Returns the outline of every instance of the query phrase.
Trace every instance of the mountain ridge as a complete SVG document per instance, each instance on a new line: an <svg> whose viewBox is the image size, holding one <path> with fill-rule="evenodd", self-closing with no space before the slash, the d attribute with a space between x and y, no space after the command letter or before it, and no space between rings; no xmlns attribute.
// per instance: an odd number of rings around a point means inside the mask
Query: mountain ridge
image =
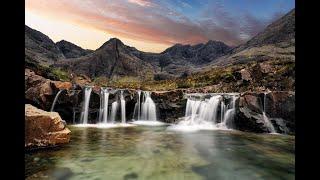
<svg viewBox="0 0 320 180"><path fill-rule="evenodd" d="M111 38L97 49L93 51L85 50L78 46L64 40L56 43L57 50L48 36L44 38L52 47L48 51L57 53L54 59L50 65L68 71L89 76L90 78L105 77L111 79L122 77L134 77L140 80L154 78L158 75L162 75L160 79L167 79L179 77L183 75L205 70L215 66L223 66L228 64L241 63L272 59L289 59L294 60L294 56L295 18L295 8L288 13L266 27L266 29L259 33L247 42L236 47L231 47L219 41L210 40L205 43L201 43L193 45L176 44L166 49L160 53L153 53L140 51L133 47L125 45L120 39L115 38ZM26 52L32 50L33 45L31 48L26 39ZM68 50L63 53L66 48Z"/></svg>

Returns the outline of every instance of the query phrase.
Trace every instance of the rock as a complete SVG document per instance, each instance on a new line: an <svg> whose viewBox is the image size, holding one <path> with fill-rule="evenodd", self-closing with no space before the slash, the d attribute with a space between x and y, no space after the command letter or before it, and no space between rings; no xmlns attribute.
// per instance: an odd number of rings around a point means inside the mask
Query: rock
<svg viewBox="0 0 320 180"><path fill-rule="evenodd" d="M269 63L265 62L259 64L262 72L265 73L273 73L275 70L276 69L272 67Z"/></svg>
<svg viewBox="0 0 320 180"><path fill-rule="evenodd" d="M70 139L70 130L66 127L58 113L54 112L47 112L37 108L29 104L25 104L25 147L29 148L38 147L44 147L57 145L61 144L68 143Z"/></svg>
<svg viewBox="0 0 320 180"><path fill-rule="evenodd" d="M25 91L25 98L28 103L32 103L34 105L43 109L48 109L51 107L51 103L49 105L48 102L52 102L52 101L50 100L54 98L52 97L54 94L51 88L50 84L50 80L46 80L46 81L40 83L30 88Z"/></svg>
<svg viewBox="0 0 320 180"><path fill-rule="evenodd" d="M71 82L54 81L51 81L51 85L52 85L54 89L58 89L60 90L64 89L68 90L73 88L73 86Z"/></svg>
<svg viewBox="0 0 320 180"><path fill-rule="evenodd" d="M262 102L259 94L251 92L245 92L247 93L243 93L240 98L239 105L241 107L248 107L251 111L262 114Z"/></svg>
<svg viewBox="0 0 320 180"><path fill-rule="evenodd" d="M246 69L244 69L240 70L240 71L242 79L247 81L251 81L252 79L250 72Z"/></svg>
<svg viewBox="0 0 320 180"><path fill-rule="evenodd" d="M278 133L295 134L295 93L290 91L272 91L274 92L267 93L265 98L266 102L264 103L264 93L254 92L248 92L240 94L239 104L239 108L236 114L235 119L235 127L240 130L244 131L257 132L268 132L268 128L267 128L262 114L264 109L266 115L273 125ZM264 108L264 104L266 107Z"/></svg>
<svg viewBox="0 0 320 180"><path fill-rule="evenodd" d="M178 118L183 117L185 112L186 101L187 100L183 98L184 92L181 90L176 90L172 91L154 92L151 95L152 99L153 99L157 106L158 117L158 120L165 122L172 123L178 120Z"/></svg>
<svg viewBox="0 0 320 180"><path fill-rule="evenodd" d="M276 118L275 122L280 122L276 124L283 129L284 129L284 126L286 127L290 133L294 133L295 131L295 92L289 91L274 91L276 92L271 92L266 95L266 108L265 106L266 113L269 118L274 118L275 120ZM276 121L279 117L283 122ZM283 126L281 127L281 123L285 125Z"/></svg>

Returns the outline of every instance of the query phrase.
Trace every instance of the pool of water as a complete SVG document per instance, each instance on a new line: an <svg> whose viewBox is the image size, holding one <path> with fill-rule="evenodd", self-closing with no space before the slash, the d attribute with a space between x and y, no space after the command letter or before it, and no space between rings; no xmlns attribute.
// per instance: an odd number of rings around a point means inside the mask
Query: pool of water
<svg viewBox="0 0 320 180"><path fill-rule="evenodd" d="M295 179L295 136L247 133L236 131L225 131L219 130L188 132L182 132L169 130L165 127L154 127L141 126L112 128L107 129L90 127L68 127L72 131L70 143L58 148L25 153L25 175L27 179L90 179L99 180L108 179L112 180L123 179L161 179L165 180L196 179L242 179L246 180L269 179Z"/></svg>

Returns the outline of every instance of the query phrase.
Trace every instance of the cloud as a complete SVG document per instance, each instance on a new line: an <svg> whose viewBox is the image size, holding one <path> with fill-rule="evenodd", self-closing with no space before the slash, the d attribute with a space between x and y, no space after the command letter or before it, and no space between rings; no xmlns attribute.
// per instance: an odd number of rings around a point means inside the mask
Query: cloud
<svg viewBox="0 0 320 180"><path fill-rule="evenodd" d="M153 3L147 0L128 0L129 3L138 4L136 5L143 6L152 6L153 4Z"/></svg>
<svg viewBox="0 0 320 180"><path fill-rule="evenodd" d="M263 21L256 18L248 13L244 13L242 17L235 17L219 2L209 5L208 7L197 20L191 20L186 15L164 6L157 1L145 0L119 0L115 1L99 0L92 1L74 0L30 0L26 2L26 10L51 18L58 19L67 23L75 23L85 27L101 30L116 37L130 39L138 41L145 41L151 43L165 44L169 46L176 43L187 44L194 44L211 40L217 40L222 41L230 45L237 45L245 41L263 29L270 21Z"/></svg>

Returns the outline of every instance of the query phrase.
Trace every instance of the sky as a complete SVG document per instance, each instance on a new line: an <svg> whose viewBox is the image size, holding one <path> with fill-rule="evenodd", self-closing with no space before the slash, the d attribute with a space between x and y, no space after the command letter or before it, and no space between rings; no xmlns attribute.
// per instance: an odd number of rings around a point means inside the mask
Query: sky
<svg viewBox="0 0 320 180"><path fill-rule="evenodd" d="M139 50L150 52L161 52L167 48L175 44L192 44L205 43L210 40L221 41L231 46L235 46L245 42L262 30L268 25L288 12L296 6L294 0L26 0L25 15L25 24L47 35L55 42L62 40L66 40L84 48L94 50L98 48L105 42L111 38L115 37L119 39L127 45L136 47Z"/></svg>

